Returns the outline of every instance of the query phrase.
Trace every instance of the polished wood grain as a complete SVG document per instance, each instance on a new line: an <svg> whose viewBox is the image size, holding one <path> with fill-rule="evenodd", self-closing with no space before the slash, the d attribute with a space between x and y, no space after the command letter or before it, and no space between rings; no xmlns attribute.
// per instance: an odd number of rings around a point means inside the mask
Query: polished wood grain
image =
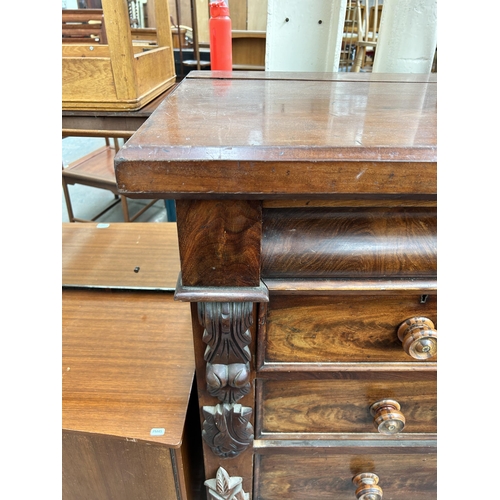
<svg viewBox="0 0 500 500"><path fill-rule="evenodd" d="M180 269L180 264L176 223L136 223L132 224L118 223L96 223L80 224L62 223L62 286L171 290L175 289Z"/></svg>
<svg viewBox="0 0 500 500"><path fill-rule="evenodd" d="M406 425L401 434L422 433L435 433L437 427L436 374L428 380L421 380L418 374L397 378L393 378L389 372L377 378L365 377L362 372L355 378L308 380L275 380L259 379L258 392L262 391L257 400L262 406L262 420L259 427L263 433L326 433L330 434L361 433L378 434L373 424L374 419L370 411L370 406L382 399L396 399L401 405L401 409L406 419Z"/></svg>
<svg viewBox="0 0 500 500"><path fill-rule="evenodd" d="M263 210L262 263L262 278L268 278L361 278L437 277L437 214L434 208L333 208L296 208Z"/></svg>
<svg viewBox="0 0 500 500"><path fill-rule="evenodd" d="M393 295L398 293L407 294L409 292L420 293L421 295L436 294L437 290L437 278L404 278L386 279L382 278L374 279L363 279L361 276L360 279L318 278L304 278L300 279L294 278L267 278L263 280L267 288L275 294L298 295L325 295L329 294L346 295L372 295L375 291L379 296L386 295Z"/></svg>
<svg viewBox="0 0 500 500"><path fill-rule="evenodd" d="M290 447L286 450L265 449L265 453L256 456L256 468L259 479L253 498L257 500L281 500L285 498L295 500L316 500L320 498L334 498L338 500L354 500L356 487L352 481L353 477L359 473L368 472L375 473L379 476L385 499L426 500L436 499L437 476L436 471L437 462L435 450L431 447L411 450L399 447L341 447L323 448L314 446L309 448L305 445L301 448Z"/></svg>
<svg viewBox="0 0 500 500"><path fill-rule="evenodd" d="M182 282L183 286L240 287L258 287L260 283L260 244L262 227L260 202L235 201L223 202L215 200L179 200L176 205L176 211L179 230L179 245L181 258Z"/></svg>
<svg viewBox="0 0 500 500"><path fill-rule="evenodd" d="M233 197L267 199L283 197L332 197L356 193L363 196L402 195L436 198L436 83L417 80L412 82L315 80L313 75L302 79L282 80L268 73L266 79L202 78L185 79L169 99L163 102L116 157L115 164L118 185L121 192L131 197L162 193L174 197Z"/></svg>
<svg viewBox="0 0 500 500"><path fill-rule="evenodd" d="M306 363L399 362L419 362L406 354L397 335L398 326L409 317L420 315L417 311L430 318L436 319L437 300L435 295L429 295L425 303L421 303L421 295L380 296L375 294L359 296L301 296L271 295L267 316L266 348L265 361L277 363L289 362Z"/></svg>
<svg viewBox="0 0 500 500"><path fill-rule="evenodd" d="M433 500L436 493L435 431L436 361L417 361L406 354L397 335L399 325L409 317L424 316L436 322L436 196L437 192L436 75L370 75L249 72L226 72L195 72L186 77L114 158L118 189L129 197L169 197L177 199L182 279L177 290L193 302L240 301L257 280L270 289L269 302L256 304L249 377L256 387L237 402L253 409L254 441L240 455L227 459L213 453L214 445L203 443L206 478L213 481L222 466L230 477L243 477L243 490L256 499L356 498L352 478L359 473L378 474L387 499ZM214 373L226 374L222 368L207 367L203 328L199 325L197 304L192 304L200 420L219 403L207 387L208 377L215 388ZM370 406L383 399L397 399L409 427L397 436L381 435L374 426ZM246 228L249 210L241 208L253 201L263 209L258 218L263 228L231 232L231 224ZM254 251L245 256L249 240ZM220 269L227 262L227 275Z"/></svg>
<svg viewBox="0 0 500 500"><path fill-rule="evenodd" d="M314 207L368 207L372 208L377 207L437 207L437 201L427 200L403 199L383 199L379 200L373 199L366 200L361 198L355 199L343 199L339 200L335 199L293 199L263 200L263 209L283 208Z"/></svg>
<svg viewBox="0 0 500 500"><path fill-rule="evenodd" d="M62 294L62 423L64 429L158 443L174 447L181 445L187 406L194 374L194 359L189 305L173 301L172 294L142 291L82 290L65 288ZM165 428L164 436L151 436L152 428Z"/></svg>
<svg viewBox="0 0 500 500"><path fill-rule="evenodd" d="M253 71L240 71L236 72L222 71L192 71L185 77L191 79L211 79L215 78L230 79L249 79L253 80L257 79L270 80L268 79L281 80L307 80L330 81L349 81L354 82L367 81L386 82L409 83L407 82L437 83L437 73L422 74L388 73L373 73L369 72L363 73L341 72L298 72L282 71L278 72L268 71L259 72Z"/></svg>

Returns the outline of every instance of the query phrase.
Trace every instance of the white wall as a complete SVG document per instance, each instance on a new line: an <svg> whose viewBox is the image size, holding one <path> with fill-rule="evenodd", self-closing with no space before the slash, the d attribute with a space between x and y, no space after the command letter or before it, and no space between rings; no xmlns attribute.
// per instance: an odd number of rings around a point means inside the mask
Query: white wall
<svg viewBox="0 0 500 500"><path fill-rule="evenodd" d="M346 7L346 0L316 0L312 2L306 2L302 0L268 0L265 70L273 71L336 72L339 64L341 43Z"/></svg>
<svg viewBox="0 0 500 500"><path fill-rule="evenodd" d="M437 0L385 0L380 23L379 35L372 72L385 73L430 73L437 43Z"/></svg>

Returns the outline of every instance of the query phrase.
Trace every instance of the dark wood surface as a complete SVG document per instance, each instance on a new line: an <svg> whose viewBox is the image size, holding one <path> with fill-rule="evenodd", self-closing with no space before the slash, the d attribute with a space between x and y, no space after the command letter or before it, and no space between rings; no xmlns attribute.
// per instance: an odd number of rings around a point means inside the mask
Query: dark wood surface
<svg viewBox="0 0 500 500"><path fill-rule="evenodd" d="M262 263L262 278L359 278L367 279L384 277L431 278L436 276L437 252L437 224L436 209L431 207L411 208L385 208L369 207L332 209L326 207L314 208L265 209L263 214Z"/></svg>
<svg viewBox="0 0 500 500"><path fill-rule="evenodd" d="M431 73L427 74L381 73L325 72L309 72L305 73L284 71L277 72L261 71L242 71L231 72L223 71L192 71L185 77L191 79L207 79L260 80L285 80L289 81L300 80L333 81L349 81L354 82L367 81L409 83L420 82L425 83L430 82L437 83L437 73Z"/></svg>
<svg viewBox="0 0 500 500"><path fill-rule="evenodd" d="M179 230L179 244L182 257L183 286L212 286L257 287L260 283L260 254L262 223L261 206L258 202L236 201L226 204L211 200L181 200L176 205L176 212Z"/></svg>
<svg viewBox="0 0 500 500"><path fill-rule="evenodd" d="M258 499L354 498L353 476L360 472L376 472L389 491L386 498L435 499L435 360L415 360L405 353L396 332L400 323L419 314L436 321L436 195L437 191L436 80L434 75L370 75L197 72L184 80L170 97L162 103L114 159L119 191L131 197L170 197L178 200L182 284L200 291L177 295L182 300L191 300L201 422L205 429L207 409L219 407L213 374L229 370L231 361L212 367L206 345L218 338L223 348L232 349L248 335L239 330L244 315L234 316L222 311L204 322L196 301L215 311L223 295L228 310L245 300L243 290L260 280L272 290L266 300L254 300L254 324L248 332L252 335L249 381L258 389L226 405L218 426L208 423L209 446L204 442L206 479L215 479L219 467L225 467L230 477L243 477L243 490ZM416 427L402 438L387 439L370 430L366 407L373 397L397 397L408 400L406 408ZM242 423L230 415L240 403L254 412L254 443L232 459L220 458L213 441L242 445L226 431ZM223 380L219 392L234 390ZM326 415L334 416L333 428L328 429Z"/></svg>
<svg viewBox="0 0 500 500"><path fill-rule="evenodd" d="M175 289L180 270L180 266L176 223L92 223L84 224L62 223L62 286L105 288L152 289L171 291Z"/></svg>
<svg viewBox="0 0 500 500"><path fill-rule="evenodd" d="M333 295L314 295L302 296L272 295L267 309L264 363L286 363L285 370L292 363L308 363L307 370L314 370L314 364L335 363L406 363L409 369L416 361L405 353L397 335L398 326L408 318L415 316L425 316L437 323L437 295L428 295L426 302L422 303L420 294L381 296L374 293L370 295L355 296Z"/></svg>
<svg viewBox="0 0 500 500"><path fill-rule="evenodd" d="M373 417L370 413L370 405L385 398L397 400L406 419L406 424L400 436L415 433L436 433L437 422L436 379L426 380L418 373L396 380L390 373L377 377L364 377L362 373L355 378L308 380L259 380L258 388L262 393L258 400L262 405L262 421L258 427L262 433L317 433L332 434L355 433L368 433L371 437L379 435L373 423ZM280 436L273 436L274 439L284 439Z"/></svg>
<svg viewBox="0 0 500 500"><path fill-rule="evenodd" d="M316 500L322 498L334 498L338 500L352 500L356 498L352 479L357 473L370 472L377 474L380 479L379 485L383 489L384 499L393 500L399 499L412 500L436 500L437 472L437 455L431 447L411 450L400 447L363 447L351 446L328 448L325 442L325 447L289 447L283 451L270 448L263 450L263 453L256 456L256 469L258 476L257 486L254 499L263 500L280 500L284 498L296 500Z"/></svg>
<svg viewBox="0 0 500 500"><path fill-rule="evenodd" d="M281 197L332 197L353 194L367 196L411 196L436 198L436 122L437 84L417 78L415 82L314 80L314 75L292 80L276 79L272 73L266 79L202 78L186 78L167 101L163 102L116 157L115 163L118 186L122 193L134 197L164 194L174 198L189 197L230 197L266 199Z"/></svg>

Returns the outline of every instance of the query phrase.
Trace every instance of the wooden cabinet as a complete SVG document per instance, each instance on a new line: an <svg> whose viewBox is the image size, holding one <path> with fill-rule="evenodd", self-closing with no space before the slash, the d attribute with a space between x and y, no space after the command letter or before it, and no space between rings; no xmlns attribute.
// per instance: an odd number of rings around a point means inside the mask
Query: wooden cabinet
<svg viewBox="0 0 500 500"><path fill-rule="evenodd" d="M63 224L62 357L62 493L64 500L198 500L203 487L203 466L201 452L201 434L196 399L191 396L195 369L189 304L174 302L172 290L176 280L171 268L179 270L175 224L68 224ZM161 260L157 251L162 247Z"/></svg>
<svg viewBox="0 0 500 500"><path fill-rule="evenodd" d="M176 197L181 272L175 299L191 302L199 404L204 450L207 497L244 499L373 498L419 500L436 498L437 247L436 242L436 75L316 74L252 72L224 73L192 72L151 116L114 159L118 186L126 196Z"/></svg>
<svg viewBox="0 0 500 500"><path fill-rule="evenodd" d="M104 110L111 111L138 110L150 102L175 84L176 79L170 23L170 14L167 0L155 0L155 13L157 21L155 43L144 42L132 36L127 2L119 0L102 0L102 21L103 27L97 42L90 41L77 43L68 43L69 38L63 38L62 49L62 110ZM84 25L88 27L89 19L84 17L86 8L75 18L68 19L69 24L84 21ZM63 12L63 20L67 15Z"/></svg>

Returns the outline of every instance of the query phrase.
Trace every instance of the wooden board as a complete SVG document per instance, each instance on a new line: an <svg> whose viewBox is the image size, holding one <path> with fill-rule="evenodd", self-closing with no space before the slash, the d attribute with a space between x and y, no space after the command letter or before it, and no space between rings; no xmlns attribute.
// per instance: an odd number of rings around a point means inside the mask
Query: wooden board
<svg viewBox="0 0 500 500"><path fill-rule="evenodd" d="M176 223L116 223L112 224L94 223L82 224L62 223L62 285L76 287L175 290L180 268Z"/></svg>
<svg viewBox="0 0 500 500"><path fill-rule="evenodd" d="M194 360L190 309L189 304L174 301L171 293L101 290L62 289L62 429L158 443L174 447L180 447L194 373ZM158 435L152 429L164 429Z"/></svg>

